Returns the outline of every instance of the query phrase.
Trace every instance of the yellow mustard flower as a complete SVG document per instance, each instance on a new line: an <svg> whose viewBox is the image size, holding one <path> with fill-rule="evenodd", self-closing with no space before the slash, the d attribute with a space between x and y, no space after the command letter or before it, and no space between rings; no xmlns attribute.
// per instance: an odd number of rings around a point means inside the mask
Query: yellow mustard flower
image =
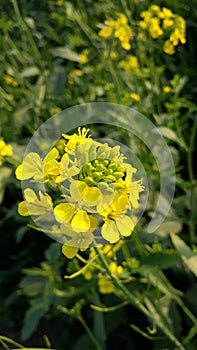
<svg viewBox="0 0 197 350"><path fill-rule="evenodd" d="M186 25L185 21L182 17L175 14L169 9L165 7L161 8L157 5L151 5L149 9L146 11L141 12L140 17L141 15L142 20L138 23L141 28L149 33L154 40L163 35L164 32L168 33L169 37L165 42L163 47L163 51L170 55L174 55L175 51L174 47L180 43L185 44L186 42Z"/></svg>
<svg viewBox="0 0 197 350"><path fill-rule="evenodd" d="M112 36L113 34L113 28L111 27L105 27L101 29L98 34L100 34L98 35L104 38L108 38ZM106 20L105 23L107 22Z"/></svg>
<svg viewBox="0 0 197 350"><path fill-rule="evenodd" d="M120 68L124 69L126 73L131 73L137 75L139 75L140 71L138 59L136 56L132 55L127 55L127 58L126 56L125 60L120 61L118 65Z"/></svg>
<svg viewBox="0 0 197 350"><path fill-rule="evenodd" d="M160 19L156 17L152 18L151 19L149 25L148 32L149 30L149 33L153 39L156 39L163 34L163 31L161 27L160 26Z"/></svg>
<svg viewBox="0 0 197 350"><path fill-rule="evenodd" d="M33 152L28 153L24 160L22 164L18 166L15 172L17 180L24 180L31 179L31 178L37 181L50 182L55 182L55 180L59 175L61 164L56 160L59 156L59 151L55 148L53 148L42 161L41 157L37 153Z"/></svg>
<svg viewBox="0 0 197 350"><path fill-rule="evenodd" d="M99 275L99 277L98 284L100 293L105 294L110 294L114 291L114 287L112 281L108 278L105 276Z"/></svg>
<svg viewBox="0 0 197 350"><path fill-rule="evenodd" d="M51 108L50 109L50 113L53 114L59 113L63 110L59 107L53 107Z"/></svg>
<svg viewBox="0 0 197 350"><path fill-rule="evenodd" d="M111 294L114 290L114 286L112 282L109 278L110 277L105 276L101 274L99 274L98 277L99 277L98 284L100 293L105 294ZM123 271L123 269L121 265L118 266L114 261L109 264L109 267L114 276L120 277L122 275Z"/></svg>
<svg viewBox="0 0 197 350"><path fill-rule="evenodd" d="M174 20L170 18L164 18L163 21L162 26L164 30L172 26L173 26L174 22Z"/></svg>
<svg viewBox="0 0 197 350"><path fill-rule="evenodd" d="M135 93L131 93L130 96L133 100L138 101L136 102L140 101L140 96L139 95Z"/></svg>
<svg viewBox="0 0 197 350"><path fill-rule="evenodd" d="M82 251L86 250L91 244L93 240L94 237L92 232L95 227L97 226L97 222L95 222L95 218L94 217L89 215L89 226L88 230L87 230L83 232L83 230L76 230L76 227L71 226L68 222L63 222L60 229L60 232L63 233L69 238L63 246L62 249L63 254L68 258L71 259L77 254L79 250Z"/></svg>
<svg viewBox="0 0 197 350"><path fill-rule="evenodd" d="M79 54L79 63L82 64L82 65L87 63L88 61L88 50L83 50L82 53Z"/></svg>
<svg viewBox="0 0 197 350"><path fill-rule="evenodd" d="M13 87L17 87L19 85L16 79L15 80L12 76L8 75L5 75L3 78L6 84L8 85L12 85Z"/></svg>
<svg viewBox="0 0 197 350"><path fill-rule="evenodd" d="M158 5L153 4L155 5L151 5L150 7L150 11L151 10L154 12L158 13L162 10L161 9Z"/></svg>
<svg viewBox="0 0 197 350"><path fill-rule="evenodd" d="M120 13L118 16L117 20L107 20L104 22L106 26L99 31L99 36L106 38L112 37L113 35L120 40L121 44L121 45L125 50L129 50L131 46L130 43L130 39L132 39L134 35L134 34L131 27L129 26L127 16L126 18L125 14Z"/></svg>
<svg viewBox="0 0 197 350"><path fill-rule="evenodd" d="M55 221L52 225L54 229L53 235L59 238L64 245L63 252L68 258L72 258L77 254L78 250L87 249L95 238L97 244L105 240L106 244L118 242L120 238L128 236L132 233L135 223L133 216L132 211L139 206L139 193L144 190L141 181L133 181L133 175L137 170L129 164L125 162L126 157L120 151L120 146L110 147L107 142L103 144L94 140L88 135L89 129L83 128L78 128L78 132L71 135L63 134L61 141L61 149L58 148L58 142L52 149L43 159L36 152L30 152L25 158L23 162L16 170L16 178L23 180L27 180L50 184L46 187L57 192L54 201L44 193L39 192L39 199L32 189L26 189L24 193L25 201L19 204L19 213L24 216L29 215L38 215L47 212L51 214L50 220Z"/></svg>
<svg viewBox="0 0 197 350"><path fill-rule="evenodd" d="M39 198L36 194L32 189L28 188L27 187L24 191L24 195L25 201L20 202L18 206L18 213L23 216L27 216L31 215L40 217L48 213L52 213L53 212L53 208L52 199L47 193L43 193L39 190Z"/></svg>
<svg viewBox="0 0 197 350"><path fill-rule="evenodd" d="M111 204L106 206L106 203L102 202L97 206L97 210L99 214L103 217L104 223L101 230L101 233L104 239L105 239L111 243L114 243L118 241L121 235L125 237L130 235L132 233L134 226L132 219L128 216L124 214L128 206L129 198L125 195L116 193L114 199Z"/></svg>
<svg viewBox="0 0 197 350"><path fill-rule="evenodd" d="M90 220L89 216L86 212L86 211L76 208L73 204L67 203L62 203L57 205L54 209L54 214L57 221L61 223L70 223L72 228L74 232L87 232L91 225L90 224Z"/></svg>
<svg viewBox="0 0 197 350"><path fill-rule="evenodd" d="M163 90L165 93L169 93L171 91L171 87L167 85L163 87Z"/></svg>
<svg viewBox="0 0 197 350"><path fill-rule="evenodd" d="M64 0L56 0L56 5L58 6L62 6L64 2L62 1Z"/></svg>
<svg viewBox="0 0 197 350"><path fill-rule="evenodd" d="M173 45L170 41L171 40L166 40L163 47L163 51L168 54L171 55L173 55L175 53L175 49Z"/></svg>
<svg viewBox="0 0 197 350"><path fill-rule="evenodd" d="M78 129L78 134L74 133L73 135L62 134L63 137L68 141L65 147L65 151L70 154L72 154L74 150L78 145L88 141L92 138L91 137L89 134L88 136L89 130L90 129L82 128L82 131L80 127Z"/></svg>
<svg viewBox="0 0 197 350"><path fill-rule="evenodd" d="M12 146L8 144L7 145L1 137L0 140L0 165L2 165L3 159L5 157L11 157L13 154Z"/></svg>

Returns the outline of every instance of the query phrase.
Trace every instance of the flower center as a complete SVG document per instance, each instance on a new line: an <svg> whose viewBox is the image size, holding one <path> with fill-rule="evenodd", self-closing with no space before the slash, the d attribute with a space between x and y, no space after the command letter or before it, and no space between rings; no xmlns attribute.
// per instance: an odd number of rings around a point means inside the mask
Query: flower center
<svg viewBox="0 0 197 350"><path fill-rule="evenodd" d="M98 158L84 165L81 170L79 174L79 180L82 181L86 182L89 186L97 186L99 182L103 181L109 183L113 182L114 183L118 181L119 179L123 179L124 181L125 176L125 172L123 167L119 164L113 161L108 159Z"/></svg>

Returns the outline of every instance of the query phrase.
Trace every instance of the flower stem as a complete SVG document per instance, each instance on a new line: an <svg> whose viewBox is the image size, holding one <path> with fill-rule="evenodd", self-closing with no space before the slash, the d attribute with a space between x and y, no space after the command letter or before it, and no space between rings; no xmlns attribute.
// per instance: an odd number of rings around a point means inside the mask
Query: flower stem
<svg viewBox="0 0 197 350"><path fill-rule="evenodd" d="M90 339L93 343L95 345L95 349L98 350L102 350L102 348L98 342L97 341L89 327L81 315L78 319L81 324L84 328L88 335Z"/></svg>

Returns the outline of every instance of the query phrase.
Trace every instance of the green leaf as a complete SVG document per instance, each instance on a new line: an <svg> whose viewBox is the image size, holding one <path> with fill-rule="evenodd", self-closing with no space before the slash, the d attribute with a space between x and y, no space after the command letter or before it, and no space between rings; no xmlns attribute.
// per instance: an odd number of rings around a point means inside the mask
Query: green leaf
<svg viewBox="0 0 197 350"><path fill-rule="evenodd" d="M1 166L0 171L0 203L2 203L4 195L5 187L9 180L10 180L10 176L12 172L12 169L7 167Z"/></svg>
<svg viewBox="0 0 197 350"><path fill-rule="evenodd" d="M27 339L33 334L37 327L40 320L46 312L47 310L45 305L41 302L40 303L40 298L38 298L39 302L37 303L36 304L37 298L34 302L34 304L26 313L22 330L22 340L26 340Z"/></svg>
<svg viewBox="0 0 197 350"><path fill-rule="evenodd" d="M52 52L53 56L57 57L61 57L61 58L76 62L79 62L79 56L78 54L67 47L57 47L52 50Z"/></svg>
<svg viewBox="0 0 197 350"><path fill-rule="evenodd" d="M182 259L187 266L194 274L197 278L197 255L192 252L192 251L181 238L173 233L171 233L171 239L173 244L179 253Z"/></svg>
<svg viewBox="0 0 197 350"><path fill-rule="evenodd" d="M40 74L40 71L38 67L36 66L31 66L33 67L25 68L20 74L20 75L22 78L26 78L38 75Z"/></svg>
<svg viewBox="0 0 197 350"><path fill-rule="evenodd" d="M162 269L169 268L173 266L179 262L180 260L180 256L178 253L178 252L171 250L164 250L166 251L157 252L147 256L143 256L140 261L140 264L143 265L154 266L158 266Z"/></svg>
<svg viewBox="0 0 197 350"><path fill-rule="evenodd" d="M23 293L28 296L30 297L34 297L37 296L42 293L45 287L46 282L46 278L41 276L35 276L27 275L21 280L20 284L20 288L21 288Z"/></svg>
<svg viewBox="0 0 197 350"><path fill-rule="evenodd" d="M166 236L166 234L168 234L172 232L177 233L181 231L182 227L182 225L180 221L166 221L162 223L156 231L156 233L162 236Z"/></svg>
<svg viewBox="0 0 197 350"><path fill-rule="evenodd" d="M184 146L184 142L181 141L181 140L174 131L166 127L160 127L158 128L162 135L167 138L174 142L175 142L181 146Z"/></svg>

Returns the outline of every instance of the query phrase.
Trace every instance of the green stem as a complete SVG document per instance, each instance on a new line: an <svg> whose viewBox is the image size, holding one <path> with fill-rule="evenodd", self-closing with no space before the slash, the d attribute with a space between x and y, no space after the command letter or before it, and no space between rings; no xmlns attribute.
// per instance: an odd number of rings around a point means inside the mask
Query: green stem
<svg viewBox="0 0 197 350"><path fill-rule="evenodd" d="M22 348L24 347L20 344L7 337L3 336L0 335L0 341L9 343L13 345L19 347L17 348Z"/></svg>
<svg viewBox="0 0 197 350"><path fill-rule="evenodd" d="M21 15L18 5L17 0L12 0L14 10L19 23L22 29L27 35L30 43L34 52L35 57L39 60L41 67L42 65L42 63L40 54L36 44L29 29L27 25L23 19L23 17Z"/></svg>
<svg viewBox="0 0 197 350"><path fill-rule="evenodd" d="M129 249L128 248L126 242L124 242L122 246L122 250L124 257L127 263L129 261L130 257Z"/></svg>
<svg viewBox="0 0 197 350"><path fill-rule="evenodd" d="M195 185L195 180L193 166L193 153L195 145L195 139L197 131L197 116L196 116L193 127L191 133L191 138L189 150L188 155L188 168L190 183L190 203L191 207L190 212L190 219L189 223L190 233L190 240L191 244L195 243L195 212L194 214L195 206L195 195L196 197L195 189L193 188Z"/></svg>
<svg viewBox="0 0 197 350"><path fill-rule="evenodd" d="M93 343L95 345L95 349L98 350L102 350L101 346L100 345L97 341L89 327L81 315L78 319L80 323L81 323L84 328L90 339Z"/></svg>
<svg viewBox="0 0 197 350"><path fill-rule="evenodd" d="M158 327L162 329L165 333L181 350L185 350L185 349L171 331L168 327L168 325L166 322L165 318L161 312L159 313L159 317L157 318L154 317L154 312L148 308L143 305L136 297L136 296L132 295L129 291L115 275L113 275L105 258L105 257L97 247L95 246L94 248L100 259L101 263L106 270L107 272L114 284L119 290L122 294L123 299L129 302L138 309L146 316L151 320L156 323ZM157 311L159 310L154 310Z"/></svg>
<svg viewBox="0 0 197 350"><path fill-rule="evenodd" d="M104 256L101 252L97 247L94 247L95 250L98 255L103 266L109 275L114 284L122 293L124 299L129 300L131 304L135 306L140 310L148 317L150 317L150 315L148 311L129 291L122 283L119 279L119 278L114 275L111 271L107 262Z"/></svg>
<svg viewBox="0 0 197 350"><path fill-rule="evenodd" d="M96 311L105 313L106 311L106 313L111 312L113 312L119 309L120 308L125 307L123 306L128 305L128 302L126 301L123 302L117 305L110 307L102 307L95 305L92 304L90 305L91 309L95 310Z"/></svg>

